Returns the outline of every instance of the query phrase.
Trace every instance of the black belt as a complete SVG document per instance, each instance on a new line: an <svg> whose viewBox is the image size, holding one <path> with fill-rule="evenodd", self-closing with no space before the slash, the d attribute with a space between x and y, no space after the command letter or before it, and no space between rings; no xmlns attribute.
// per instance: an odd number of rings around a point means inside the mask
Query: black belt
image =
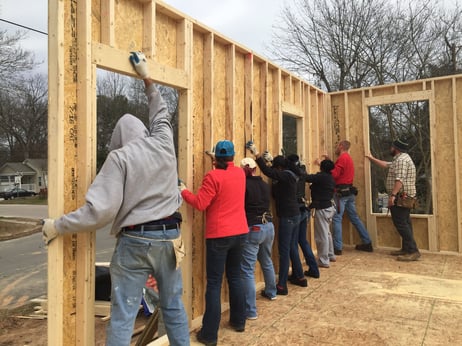
<svg viewBox="0 0 462 346"><path fill-rule="evenodd" d="M177 223L170 223L168 224L148 225L144 225L128 226L123 228L123 231L159 231L170 230L179 228L179 224Z"/></svg>

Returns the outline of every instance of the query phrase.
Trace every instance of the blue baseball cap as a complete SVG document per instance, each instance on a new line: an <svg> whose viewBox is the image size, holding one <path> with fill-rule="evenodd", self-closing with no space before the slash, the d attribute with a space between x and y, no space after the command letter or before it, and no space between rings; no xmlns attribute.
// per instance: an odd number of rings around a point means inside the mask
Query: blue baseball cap
<svg viewBox="0 0 462 346"><path fill-rule="evenodd" d="M218 157L230 157L235 155L234 148L234 146L232 142L228 140L222 140L217 143L215 147L215 156Z"/></svg>

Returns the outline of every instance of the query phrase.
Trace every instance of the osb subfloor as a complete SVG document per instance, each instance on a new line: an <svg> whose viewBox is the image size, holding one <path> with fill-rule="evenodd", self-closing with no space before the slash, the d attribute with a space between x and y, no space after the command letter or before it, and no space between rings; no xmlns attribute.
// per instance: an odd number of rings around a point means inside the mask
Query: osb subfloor
<svg viewBox="0 0 462 346"><path fill-rule="evenodd" d="M289 284L289 296L277 296L274 302L257 296L258 320L247 321L245 333L237 333L228 326L229 312L223 312L219 334L218 345L407 345L462 345L462 256L423 253L420 261L407 263L399 262L385 250L377 250L372 253L366 253L347 248L328 269L321 268L321 277L317 279L309 278L309 287L303 288ZM194 332L191 332L191 345L198 345Z"/></svg>

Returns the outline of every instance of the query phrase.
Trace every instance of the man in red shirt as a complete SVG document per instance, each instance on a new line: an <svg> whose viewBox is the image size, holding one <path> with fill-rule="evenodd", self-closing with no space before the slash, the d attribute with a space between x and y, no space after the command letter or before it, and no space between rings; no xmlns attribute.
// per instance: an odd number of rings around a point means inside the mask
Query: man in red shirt
<svg viewBox="0 0 462 346"><path fill-rule="evenodd" d="M335 202L337 206L337 211L334 216L332 221L333 231L334 253L341 256L343 247L342 232L342 220L344 212L346 211L351 223L353 224L363 243L356 245L356 250L371 252L373 251L372 243L367 230L357 214L355 202L357 191L353 186L354 172L354 164L349 152L351 143L346 140L342 140L337 145L335 153L338 157L335 163L335 167L331 172L336 184Z"/></svg>

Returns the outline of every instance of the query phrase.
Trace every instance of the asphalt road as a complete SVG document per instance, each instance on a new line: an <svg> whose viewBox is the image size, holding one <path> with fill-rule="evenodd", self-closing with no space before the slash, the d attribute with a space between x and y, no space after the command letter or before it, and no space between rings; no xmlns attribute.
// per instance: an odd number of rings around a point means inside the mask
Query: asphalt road
<svg viewBox="0 0 462 346"><path fill-rule="evenodd" d="M0 242L0 309L19 307L34 298L45 298L47 287L47 250L42 241L41 233L37 233L21 238ZM0 205L0 215L6 217L47 218L47 206L19 205ZM96 262L109 262L111 258L115 242L115 238L109 235L109 226L96 232Z"/></svg>

